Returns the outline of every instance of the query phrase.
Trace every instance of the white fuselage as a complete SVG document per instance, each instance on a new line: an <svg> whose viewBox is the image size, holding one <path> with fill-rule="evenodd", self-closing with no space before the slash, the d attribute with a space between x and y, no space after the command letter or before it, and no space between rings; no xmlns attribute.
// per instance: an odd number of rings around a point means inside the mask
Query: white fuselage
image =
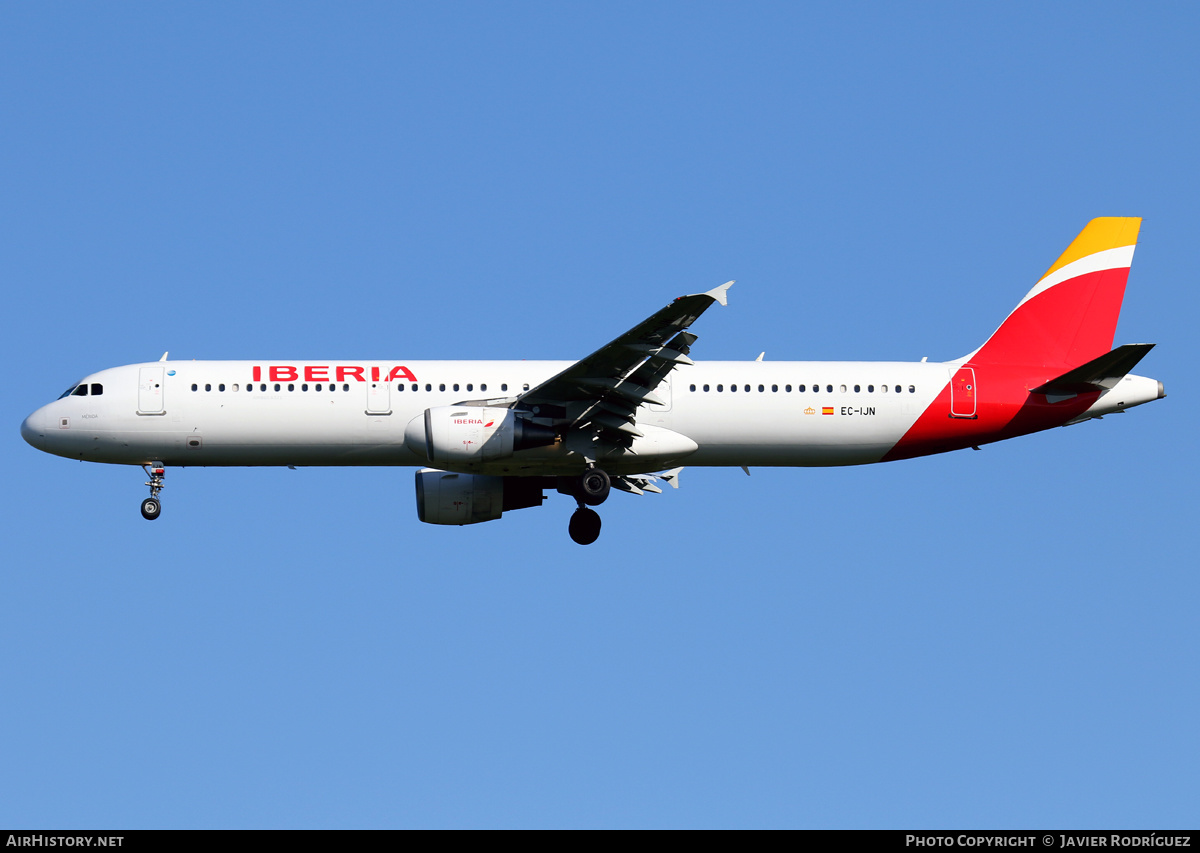
<svg viewBox="0 0 1200 853"><path fill-rule="evenodd" d="M61 397L28 417L21 430L36 447L60 456L98 462L142 464L159 459L169 466L348 465L424 466L426 456L405 443L405 428L428 409L466 401L514 397L565 369L571 362L523 361L315 362L289 361L283 369L270 362L190 361L145 363L108 369L86 377L81 383L103 393ZM628 450L606 459L605 466L617 473L655 472L673 464L709 466L824 466L880 462L946 388L957 363L849 362L701 362L677 369L656 391L663 405L643 404L635 423L645 435ZM579 453L561 444L521 451L507 460L465 469L479 473L524 475L573 472L584 464ZM1129 376L1148 387L1126 395L1122 408L1158 397L1157 382ZM663 436L685 437L686 448L667 440L665 454L655 451ZM1102 397L1087 415L1103 414Z"/></svg>
<svg viewBox="0 0 1200 853"><path fill-rule="evenodd" d="M102 395L65 396L32 414L26 425L44 436L43 450L88 461L139 464L161 459L172 465L424 465L427 461L404 445L405 427L427 409L472 400L514 396L565 369L570 362L532 361L454 361L404 362L408 375L383 382L395 363L381 361L379 379L371 382L371 362L289 362L297 378L273 382L266 362L193 361L157 362L113 368L85 377L83 384L102 386ZM679 369L656 391L665 405L643 405L637 416L638 426L657 427L687 436L699 446L687 459L688 465L842 465L878 461L950 381L944 364L843 362L705 362ZM550 448L524 451L504 466L519 474L526 465L542 469L565 454ZM341 382L329 381L344 366L363 366L362 375L344 369ZM653 457L641 469L656 470L666 462ZM148 378L160 385L156 394L146 387ZM305 372L323 381L304 381ZM257 365L259 381L251 380Z"/></svg>

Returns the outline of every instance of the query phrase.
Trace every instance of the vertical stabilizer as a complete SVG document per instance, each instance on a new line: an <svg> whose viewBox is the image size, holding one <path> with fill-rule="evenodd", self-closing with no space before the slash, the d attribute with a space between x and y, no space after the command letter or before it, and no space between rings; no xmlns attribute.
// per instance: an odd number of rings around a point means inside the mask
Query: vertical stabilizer
<svg viewBox="0 0 1200 853"><path fill-rule="evenodd" d="M1097 358L1111 349L1141 221L1140 217L1102 217L1089 223L982 347L968 359L973 364L1004 364L1072 368Z"/></svg>

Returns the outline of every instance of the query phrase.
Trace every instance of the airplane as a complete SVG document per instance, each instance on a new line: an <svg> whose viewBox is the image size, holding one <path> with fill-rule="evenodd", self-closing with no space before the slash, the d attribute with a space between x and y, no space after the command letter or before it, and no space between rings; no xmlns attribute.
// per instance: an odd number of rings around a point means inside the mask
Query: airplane
<svg viewBox="0 0 1200 853"><path fill-rule="evenodd" d="M140 504L144 519L158 519L168 466L415 466L418 520L437 525L464 525L499 519L504 512L541 505L550 489L576 500L568 535L585 546L597 540L602 522L595 510L614 489L638 495L677 485L682 466L838 466L885 462L962 449L1113 414L1166 396L1163 383L1130 373L1154 344L1112 345L1141 221L1135 217L1104 217L1090 222L988 339L970 354L947 362L696 362L690 356L697 337L688 329L714 302L725 306L731 281L704 293L682 296L580 361L171 361L167 359L106 369L86 377L24 419L20 434L35 448L64 458L143 466L151 494Z"/></svg>

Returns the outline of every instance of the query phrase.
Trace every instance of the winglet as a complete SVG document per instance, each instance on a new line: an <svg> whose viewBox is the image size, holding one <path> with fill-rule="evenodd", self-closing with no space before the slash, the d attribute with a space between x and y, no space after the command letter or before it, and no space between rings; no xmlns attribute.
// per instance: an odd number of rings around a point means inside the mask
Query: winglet
<svg viewBox="0 0 1200 853"><path fill-rule="evenodd" d="M734 279L709 291L704 294L718 302L723 306L727 306L727 290L735 283Z"/></svg>
<svg viewBox="0 0 1200 853"><path fill-rule="evenodd" d="M678 467L658 475L658 478L669 484L673 489L679 489L678 478L683 469L683 467Z"/></svg>

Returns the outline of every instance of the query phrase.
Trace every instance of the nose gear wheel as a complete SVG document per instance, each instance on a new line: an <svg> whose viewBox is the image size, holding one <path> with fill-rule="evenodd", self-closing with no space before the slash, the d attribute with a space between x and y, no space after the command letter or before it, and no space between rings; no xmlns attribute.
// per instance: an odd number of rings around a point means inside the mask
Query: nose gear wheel
<svg viewBox="0 0 1200 853"><path fill-rule="evenodd" d="M148 520L154 520L161 514L161 504L159 500L151 497L143 500L141 506L141 513L143 517Z"/></svg>

